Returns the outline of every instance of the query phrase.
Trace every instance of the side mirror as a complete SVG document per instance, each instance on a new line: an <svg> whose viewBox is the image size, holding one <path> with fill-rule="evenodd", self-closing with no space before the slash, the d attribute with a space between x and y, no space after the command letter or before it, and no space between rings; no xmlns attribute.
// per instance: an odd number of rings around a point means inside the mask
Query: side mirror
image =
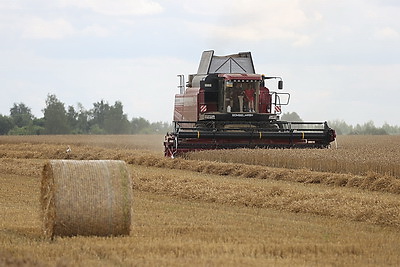
<svg viewBox="0 0 400 267"><path fill-rule="evenodd" d="M280 80L278 82L278 89L283 89L283 82L284 81Z"/></svg>

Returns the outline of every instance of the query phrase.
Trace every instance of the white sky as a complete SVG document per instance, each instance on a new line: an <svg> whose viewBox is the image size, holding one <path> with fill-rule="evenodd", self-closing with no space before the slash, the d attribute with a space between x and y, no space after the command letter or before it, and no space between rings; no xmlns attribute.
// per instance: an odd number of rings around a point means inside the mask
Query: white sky
<svg viewBox="0 0 400 267"><path fill-rule="evenodd" d="M387 122L392 125L400 125L399 107L400 91L400 1L392 0L215 0L190 1L169 0L0 0L0 114L8 115L13 103L25 103L36 117L42 117L47 94L55 94L66 106L81 103L87 109L91 109L94 103L103 99L112 104L117 100L121 100L128 117L143 117L151 121L172 121L174 94L178 92L178 75L196 73L202 51L215 50L216 56L251 51L256 70L260 74L282 76L285 83L285 92L291 93L291 103L282 111L287 112L296 111L304 121L320 121L340 119L352 124L363 123L372 119L377 126Z"/></svg>

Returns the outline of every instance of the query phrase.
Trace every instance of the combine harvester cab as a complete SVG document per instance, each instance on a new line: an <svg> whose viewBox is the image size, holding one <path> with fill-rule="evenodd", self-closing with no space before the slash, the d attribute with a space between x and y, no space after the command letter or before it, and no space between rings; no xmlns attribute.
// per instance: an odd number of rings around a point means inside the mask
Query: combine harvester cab
<svg viewBox="0 0 400 267"><path fill-rule="evenodd" d="M165 156L173 157L189 151L217 149L252 148L328 148L336 136L335 131L328 126L326 122L288 122L279 120L282 106L289 104L290 94L271 91L266 86L267 80L278 79L278 89L283 89L283 80L279 77L272 77L256 74L250 51L226 56L215 56L213 51L203 51L197 74L189 75L189 80L185 86L184 76L180 74L180 93L175 96L174 119L174 131L166 135L164 140Z"/></svg>

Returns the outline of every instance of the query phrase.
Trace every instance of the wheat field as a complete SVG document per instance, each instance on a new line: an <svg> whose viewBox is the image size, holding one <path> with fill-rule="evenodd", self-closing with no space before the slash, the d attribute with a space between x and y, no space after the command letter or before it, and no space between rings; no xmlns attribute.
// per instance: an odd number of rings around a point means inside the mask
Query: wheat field
<svg viewBox="0 0 400 267"><path fill-rule="evenodd" d="M276 265L281 266L324 266L328 265L351 266L380 266L400 264L400 188L399 178L400 138L396 136L365 137L361 136L338 136L338 149L314 150L239 150L198 152L174 159L163 158L162 147L163 136L5 136L0 138L0 266L170 266L244 266ZM42 167L50 159L104 159L123 160L128 164L133 183L133 202L132 229L129 236L117 237L57 237L52 240L44 237L40 213L40 180ZM65 152L69 145L71 153Z"/></svg>

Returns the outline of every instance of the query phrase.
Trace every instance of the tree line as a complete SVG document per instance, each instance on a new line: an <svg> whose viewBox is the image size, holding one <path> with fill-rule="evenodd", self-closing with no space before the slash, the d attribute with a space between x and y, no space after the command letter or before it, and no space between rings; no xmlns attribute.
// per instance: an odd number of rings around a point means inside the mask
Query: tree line
<svg viewBox="0 0 400 267"><path fill-rule="evenodd" d="M332 121L327 122L331 128L335 129L337 134L342 135L396 135L400 134L400 126L392 126L385 122L381 127L376 127L373 121L369 121L362 124L358 124L354 126L348 124L342 120L336 120Z"/></svg>
<svg viewBox="0 0 400 267"><path fill-rule="evenodd" d="M0 115L0 135L33 135L56 134L160 134L172 131L173 127L171 123L163 122L151 122L141 117L128 120L127 115L123 111L123 102L117 101L112 105L103 100L93 103L93 107L87 111L82 104L78 103L76 108L72 106L65 107L65 104L58 99L55 94L48 94L45 103L45 107L42 111L44 116L40 118L33 116L30 108L23 103L14 103L9 115ZM348 124L342 120L328 121L329 126L336 130L337 134L342 135L377 135L400 134L400 126L392 126L386 123L381 127L376 127L372 121L354 126ZM289 121L303 121L296 112L282 114L282 120Z"/></svg>
<svg viewBox="0 0 400 267"><path fill-rule="evenodd" d="M128 120L127 114L124 113L122 102L116 101L113 106L103 100L94 103L92 108L87 110L82 104L78 103L76 109L73 105L68 107L53 94L48 94L45 103L45 107L42 111L44 116L40 118L33 116L29 107L23 103L14 103L9 115L0 115L0 135L33 135L56 134L148 134L165 133L172 130L172 124L164 122L155 122L151 123L147 120L141 117Z"/></svg>
<svg viewBox="0 0 400 267"><path fill-rule="evenodd" d="M347 124L344 120L335 120L331 121L328 121L328 125L335 130L338 135L396 135L400 134L400 126L393 126L386 123L383 124L382 127L376 127L373 121L369 121L365 123L355 125L355 126ZM296 112L291 112L282 114L282 120L289 121L304 121L300 117Z"/></svg>

